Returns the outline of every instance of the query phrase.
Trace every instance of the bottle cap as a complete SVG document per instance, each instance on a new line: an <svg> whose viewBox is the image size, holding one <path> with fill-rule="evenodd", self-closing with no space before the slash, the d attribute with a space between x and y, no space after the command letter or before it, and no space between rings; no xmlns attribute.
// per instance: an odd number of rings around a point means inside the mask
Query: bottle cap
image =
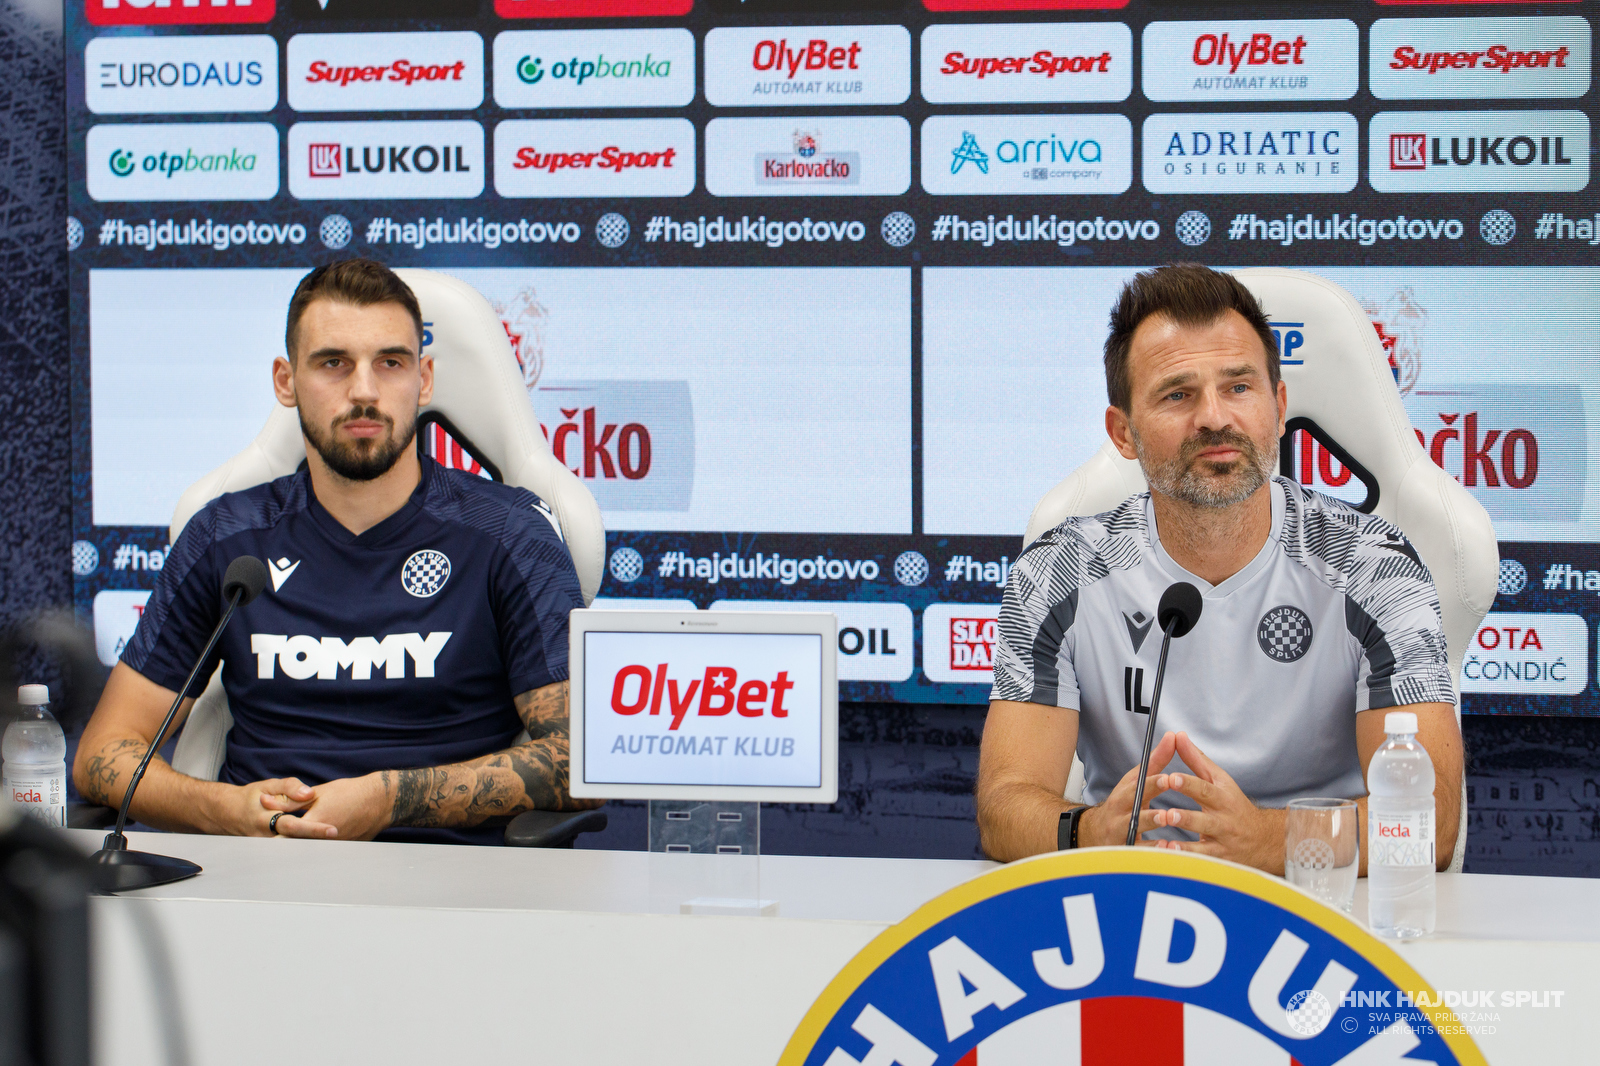
<svg viewBox="0 0 1600 1066"><path fill-rule="evenodd" d="M18 703L25 706L42 705L49 703L49 691L47 685L37 684L25 684L18 687Z"/></svg>
<svg viewBox="0 0 1600 1066"><path fill-rule="evenodd" d="M1418 730L1417 715L1413 712L1391 711L1386 714L1384 729L1387 734L1415 734Z"/></svg>

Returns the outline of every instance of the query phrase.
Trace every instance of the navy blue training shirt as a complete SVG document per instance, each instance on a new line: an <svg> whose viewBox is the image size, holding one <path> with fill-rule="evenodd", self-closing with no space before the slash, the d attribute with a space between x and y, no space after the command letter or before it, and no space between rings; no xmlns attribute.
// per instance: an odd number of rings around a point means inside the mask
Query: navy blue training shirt
<svg viewBox="0 0 1600 1066"><path fill-rule="evenodd" d="M522 727L512 697L568 678L568 612L583 604L573 563L542 503L534 494L443 467L423 456L421 483L401 510L359 536L342 527L315 499L307 470L216 499L191 519L174 545L122 661L150 680L176 692L222 613L221 578L232 559L249 553L267 561L272 581L255 601L239 610L188 695L199 696L220 658L233 721L219 780L236 784L294 775L311 785L378 771L442 765L472 759L509 747ZM391 828L378 839L455 843L499 843L502 828L478 827L463 830Z"/></svg>

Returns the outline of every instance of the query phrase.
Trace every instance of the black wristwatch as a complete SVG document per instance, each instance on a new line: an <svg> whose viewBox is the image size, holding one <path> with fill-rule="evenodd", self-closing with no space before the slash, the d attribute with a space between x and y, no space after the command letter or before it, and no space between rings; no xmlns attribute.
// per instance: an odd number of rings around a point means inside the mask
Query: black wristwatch
<svg viewBox="0 0 1600 1066"><path fill-rule="evenodd" d="M1091 808L1087 806L1080 806L1061 813L1058 823L1058 831L1057 838L1058 850L1070 850L1078 848L1078 830L1082 815Z"/></svg>

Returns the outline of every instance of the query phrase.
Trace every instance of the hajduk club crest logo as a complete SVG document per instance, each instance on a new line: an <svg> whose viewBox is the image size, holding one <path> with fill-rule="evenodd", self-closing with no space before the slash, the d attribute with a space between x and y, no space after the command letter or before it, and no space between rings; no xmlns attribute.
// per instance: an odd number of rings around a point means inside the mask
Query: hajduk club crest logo
<svg viewBox="0 0 1600 1066"><path fill-rule="evenodd" d="M1485 1062L1453 1013L1431 1002L1427 986L1397 953L1346 917L1280 880L1234 863L1150 849L1106 848L1057 854L1009 865L953 889L878 936L834 979L805 1016L780 1059L780 1066L1018 1066L1150 1062L1200 1064L1274 1063L1328 1066L1429 1061L1439 1066Z"/></svg>

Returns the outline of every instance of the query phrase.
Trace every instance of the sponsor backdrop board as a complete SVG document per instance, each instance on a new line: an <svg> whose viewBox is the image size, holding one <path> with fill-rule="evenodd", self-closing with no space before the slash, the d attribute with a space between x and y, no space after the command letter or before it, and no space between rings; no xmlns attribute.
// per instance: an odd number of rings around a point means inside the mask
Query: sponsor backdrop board
<svg viewBox="0 0 1600 1066"><path fill-rule="evenodd" d="M267 376L291 287L309 266L354 254L452 273L480 289L502 316L527 396L555 452L597 495L608 531L605 601L616 606L834 610L844 700L982 702L987 698L996 611L1032 505L1103 440L1102 330L1117 287L1136 269L1170 260L1310 268L1348 288L1369 312L1423 448L1487 507L1503 541L1500 598L1469 649L1464 709L1484 713L1599 714L1600 530L1600 201L1592 195L1593 25L1586 6L1385 4L1216 5L1148 0L876 0L809 7L775 0L211 0L197 5L71 0L67 3L76 589L108 663L119 653L165 560L172 505L186 486L247 444L272 408ZM1321 491L1353 500L1361 486L1325 447L1296 437L1298 476ZM472 470L471 444L431 427L420 444L443 461Z"/></svg>

